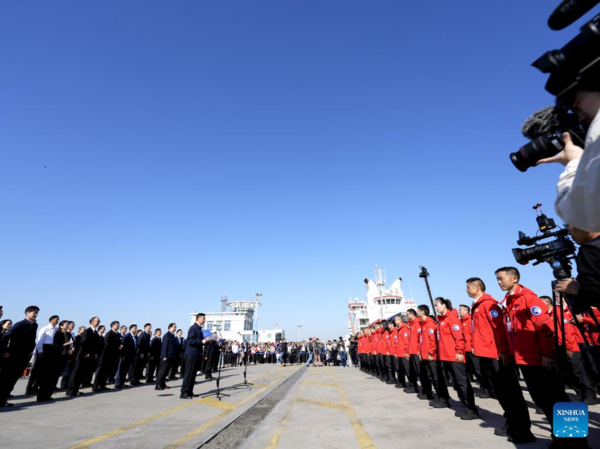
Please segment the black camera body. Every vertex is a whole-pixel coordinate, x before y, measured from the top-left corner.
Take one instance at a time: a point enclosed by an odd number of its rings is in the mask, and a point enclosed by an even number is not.
[[[566,229],[561,229],[554,231],[557,227],[553,219],[548,218],[541,210],[541,204],[534,205],[534,208],[538,214],[536,218],[539,230],[543,234],[531,238],[519,230],[519,239],[516,243],[521,246],[530,246],[527,248],[513,248],[512,251],[517,263],[525,265],[534,260],[533,266],[544,262],[548,263],[552,267],[555,278],[558,280],[570,278],[572,269],[570,260],[574,257],[576,250],[574,243],[570,238]],[[537,242],[547,239],[555,236],[553,240],[542,243]]]

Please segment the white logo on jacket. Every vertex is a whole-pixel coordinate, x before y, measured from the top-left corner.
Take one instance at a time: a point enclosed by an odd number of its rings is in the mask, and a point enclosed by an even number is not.
[[[536,316],[538,316],[542,314],[542,310],[541,308],[537,306],[533,306],[531,309],[531,313]]]
[[[460,326],[456,324],[454,325],[453,326],[453,330],[456,331],[460,330]]]

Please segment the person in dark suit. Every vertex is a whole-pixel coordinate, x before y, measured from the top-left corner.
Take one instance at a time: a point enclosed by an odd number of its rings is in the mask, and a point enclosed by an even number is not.
[[[198,359],[202,354],[202,349],[203,345],[211,341],[211,337],[204,338],[202,332],[202,326],[204,323],[206,318],[204,313],[198,313],[196,316],[196,322],[190,327],[186,341],[186,345],[184,353],[185,361],[185,369],[181,391],[180,398],[185,399],[192,399],[194,396],[193,392],[196,376],[196,367]]]
[[[114,366],[118,364],[120,352],[122,348],[122,337],[119,331],[120,322],[114,320],[111,324],[111,329],[108,331],[103,339],[103,350],[96,374],[93,387],[93,392],[98,392],[107,390],[106,385],[109,374],[113,372]]]
[[[60,390],[65,390],[68,388],[68,384],[71,374],[73,371],[77,354],[81,344],[81,336],[85,331],[86,327],[82,326],[78,327],[77,335],[74,335],[72,332],[75,326],[74,322],[69,322],[69,329],[71,334],[73,345],[71,348],[72,350],[70,353],[65,370],[62,375],[61,386]]]
[[[157,382],[155,388],[157,390],[162,390],[169,388],[165,382],[170,368],[178,363],[180,350],[179,341],[175,333],[177,327],[175,323],[169,324],[167,333],[163,336],[160,357],[160,365],[157,376]]]
[[[65,371],[69,358],[74,351],[73,346],[73,337],[70,331],[68,330],[71,322],[66,320],[59,323],[59,327],[54,336],[53,344],[57,359],[56,364],[56,370],[54,376],[54,381],[53,385],[55,386],[59,378]]]
[[[73,397],[82,394],[79,390],[89,370],[94,368],[103,350],[103,339],[98,333],[97,329],[101,319],[97,317],[93,317],[90,321],[90,327],[85,330],[81,337],[81,345],[77,353],[74,368],[69,380],[68,387],[66,395]]]
[[[146,384],[154,383],[154,376],[159,366],[160,362],[162,342],[161,341],[162,330],[159,328],[157,328],[150,342],[149,358],[146,376]]]
[[[115,382],[115,388],[118,389],[129,387],[124,384],[131,367],[135,360],[136,356],[137,339],[136,341],[137,326],[136,323],[129,326],[129,332],[124,335],[123,340],[123,347],[121,351],[121,355],[119,367]]]
[[[205,374],[205,380],[212,380],[213,363],[214,359],[215,352],[218,352],[219,348],[217,341],[213,340],[203,346],[203,356],[201,372]],[[204,338],[208,337],[212,337],[212,332],[205,330],[202,331]]]
[[[176,337],[178,338],[179,342],[179,352],[177,355],[177,361],[173,363],[173,365],[171,369],[171,373],[169,377],[171,379],[176,379],[176,375],[179,371],[181,377],[183,377],[183,370],[182,366],[183,362],[183,356],[184,342],[185,340],[183,336],[183,331],[179,328],[176,333]]]
[[[22,375],[30,360],[36,343],[36,335],[38,326],[36,320],[39,310],[38,306],[30,306],[25,309],[25,319],[14,324],[6,333],[3,337],[0,343],[0,356],[3,360],[2,370],[0,373],[0,407],[13,406],[7,400],[20,376]]]
[[[119,368],[121,357],[121,349],[119,353],[113,366],[112,366],[108,376],[107,384],[114,384],[117,373]],[[119,330],[119,334],[121,341],[122,346],[123,339],[128,330],[127,325],[122,325]]]
[[[129,383],[132,385],[141,385],[140,381],[143,377],[143,372],[148,362],[150,348],[151,332],[152,325],[149,323],[144,324],[144,330],[139,337],[137,343],[137,350],[136,357],[133,368],[133,380]]]

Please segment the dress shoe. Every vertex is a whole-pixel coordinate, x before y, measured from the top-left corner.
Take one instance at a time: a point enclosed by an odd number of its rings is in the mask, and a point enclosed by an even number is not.
[[[183,399],[193,399],[193,396],[191,395],[180,395],[180,398]]]
[[[525,432],[508,432],[508,441],[517,444],[525,444],[537,441],[536,440],[536,437],[529,431]]]
[[[479,415],[471,410],[468,410],[461,414],[460,419],[463,420],[471,420],[480,419]]]

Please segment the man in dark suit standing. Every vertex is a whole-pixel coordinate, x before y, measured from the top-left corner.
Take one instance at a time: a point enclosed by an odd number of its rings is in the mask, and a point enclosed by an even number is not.
[[[162,330],[159,328],[157,328],[150,342],[149,357],[147,370],[146,377],[146,384],[154,383],[154,376],[159,366],[160,362],[161,350],[162,344],[161,340]]]
[[[81,337],[81,344],[76,357],[74,369],[70,377],[66,395],[73,397],[83,393],[78,391],[87,374],[91,370],[93,370],[103,349],[103,339],[98,333],[97,329],[101,319],[97,317],[93,317],[90,321],[90,327],[85,330]]]
[[[64,372],[62,374],[61,385],[60,390],[66,390],[68,387],[68,383],[74,368],[75,362],[81,343],[81,336],[85,331],[86,327],[82,326],[79,327],[76,335],[71,331],[74,329],[75,323],[73,322],[69,322],[69,333],[71,333],[72,343],[73,343],[71,349]]]
[[[0,372],[0,407],[13,406],[7,400],[13,389],[15,384],[26,368],[30,360],[36,344],[36,336],[38,325],[36,321],[39,310],[38,306],[30,306],[25,309],[25,319],[14,324],[6,333],[3,337],[0,343],[0,356],[3,360],[2,369]]]
[[[176,375],[179,371],[180,377],[183,377],[183,363],[184,357],[183,359],[184,344],[185,340],[183,336],[183,329],[177,329],[176,335],[179,341],[179,352],[177,356],[177,363],[175,363],[171,369],[170,379],[176,379]]]
[[[136,323],[129,326],[129,332],[126,333],[123,338],[123,347],[121,351],[121,355],[119,367],[115,382],[115,388],[120,389],[126,387],[125,382],[129,371],[136,357],[136,351],[137,341],[136,339],[137,327]]]
[[[141,385],[140,381],[143,377],[143,371],[148,362],[148,357],[150,349],[151,330],[152,326],[149,322],[144,325],[144,330],[139,337],[137,343],[137,352],[133,370],[133,380],[129,383],[132,385]]]
[[[198,313],[196,316],[196,322],[190,327],[186,341],[186,346],[184,351],[185,365],[185,369],[181,391],[180,398],[185,399],[191,399],[194,397],[193,390],[195,382],[197,369],[196,367],[198,358],[202,356],[202,346],[212,340],[210,336],[203,339],[202,328],[206,318],[204,313]]]
[[[158,390],[163,390],[168,387],[165,382],[169,371],[172,366],[177,366],[179,359],[180,348],[179,341],[175,333],[177,327],[175,323],[169,324],[167,333],[163,336],[160,357],[160,365],[157,376],[157,383],[155,389]]]
[[[106,386],[109,374],[114,371],[114,366],[118,364],[120,352],[122,348],[122,337],[119,331],[120,322],[114,320],[111,324],[111,329],[106,334],[103,339],[103,350],[96,374],[93,387],[93,391],[96,392],[107,390]]]

